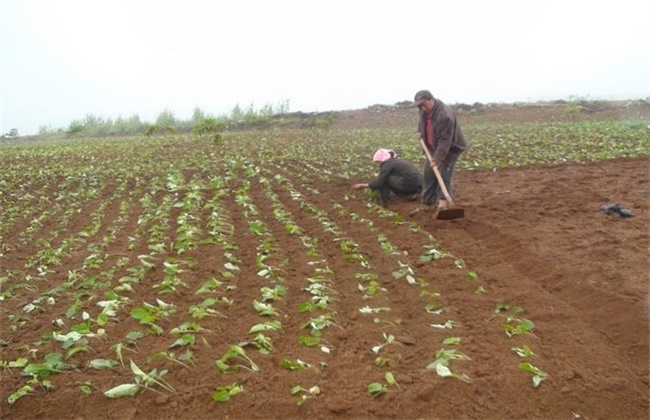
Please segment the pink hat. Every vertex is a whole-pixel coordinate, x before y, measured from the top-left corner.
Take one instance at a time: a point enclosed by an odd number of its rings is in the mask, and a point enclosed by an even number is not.
[[[383,162],[393,157],[394,153],[392,150],[386,149],[378,149],[375,153],[373,157],[373,161],[376,162]]]

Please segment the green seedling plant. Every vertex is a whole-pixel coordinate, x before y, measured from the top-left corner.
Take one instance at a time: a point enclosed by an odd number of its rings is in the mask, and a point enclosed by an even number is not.
[[[278,331],[282,329],[282,322],[275,320],[271,320],[273,321],[269,321],[253,325],[249,330],[248,334],[255,334],[266,331]]]
[[[47,379],[51,374],[61,372],[69,367],[63,361],[61,353],[50,353],[45,358],[45,362],[41,363],[33,363],[29,364],[27,358],[20,358],[14,361],[6,362],[1,362],[2,367],[7,368],[23,368],[22,375],[31,377],[26,384],[8,396],[7,401],[10,405],[14,404],[17,400],[28,395],[36,393],[39,388],[48,391],[54,388],[52,383]]]
[[[378,356],[378,357],[375,358],[374,363],[376,366],[381,367],[386,367],[390,365],[391,361],[391,359]]]
[[[42,380],[35,376],[34,376],[26,384],[13,393],[7,398],[7,402],[12,405],[19,399],[28,395],[36,393],[39,388],[47,392],[48,391],[54,388],[52,384],[49,380]]]
[[[506,335],[510,338],[516,335],[527,334],[531,333],[535,326],[531,320],[527,319],[521,319],[508,317],[506,322],[503,326]]]
[[[460,337],[447,337],[441,342],[445,345],[455,345],[453,346],[459,345],[462,340]]]
[[[23,368],[29,363],[29,359],[25,357],[20,357],[13,361],[0,361],[0,368],[6,369],[9,368]]]
[[[220,312],[212,308],[215,305],[223,302],[223,299],[211,298],[206,298],[201,303],[192,306],[187,310],[192,317],[200,320],[208,316],[219,316],[227,319],[227,316]]]
[[[137,320],[142,324],[149,325],[151,333],[157,336],[162,334],[163,330],[162,328],[155,324],[155,322],[162,318],[165,318],[177,311],[174,305],[166,303],[159,299],[157,299],[157,305],[152,305],[144,302],[142,307],[137,307],[132,310],[130,314],[133,318]]]
[[[333,314],[329,313],[327,314],[323,314],[312,318],[302,325],[301,326],[301,330],[309,327],[311,328],[311,335],[315,337],[320,337],[325,329],[333,325],[338,326],[334,320]]]
[[[261,354],[270,354],[273,350],[273,342],[272,338],[261,333],[259,333],[251,340],[251,344],[254,345]],[[242,346],[243,347],[249,343],[243,343]]]
[[[274,308],[272,304],[268,303],[261,302],[255,299],[254,301],[253,299],[253,305],[254,309],[258,312],[259,315],[264,316],[277,316],[279,315],[278,311]]]
[[[276,301],[280,299],[285,296],[287,291],[286,286],[280,285],[276,285],[274,288],[264,287],[261,288],[262,302],[271,302]]]
[[[521,346],[523,347],[512,347],[511,350],[520,357],[523,358],[527,358],[535,355],[535,354],[529,346],[525,345]]]
[[[137,351],[128,347],[128,346],[121,342],[113,344],[110,348],[111,350],[115,351],[115,355],[120,362],[120,365],[124,366],[124,356],[122,353],[126,350],[130,351],[134,353]]]
[[[419,257],[419,261],[422,263],[427,263],[433,261],[438,260],[449,257],[453,257],[452,255],[435,244],[431,245],[425,245],[424,247],[426,250],[425,254]]]
[[[198,323],[192,322],[186,322],[170,330],[170,334],[175,334],[192,333],[190,334],[205,332],[211,332],[211,330],[201,327]]]
[[[241,393],[244,391],[244,387],[236,383],[232,383],[234,384],[227,385],[220,387],[216,388],[215,392],[212,395],[212,399],[217,402],[228,402],[232,397]]]
[[[385,332],[382,334],[384,338],[385,342],[381,344],[372,347],[371,350],[373,353],[377,354],[386,346],[390,344],[392,344],[396,342],[396,340],[394,336],[390,334],[386,334]]]
[[[185,361],[194,366],[195,358],[191,350],[187,349],[186,348],[186,352],[179,356],[172,352],[167,351],[163,351],[151,354],[147,358],[147,362],[160,359],[166,360],[180,365],[186,368],[190,367]]]
[[[376,382],[370,383],[367,387],[368,392],[373,398],[385,393],[388,392],[390,386],[397,386],[399,389],[399,385],[396,381],[394,376],[392,372],[386,372],[384,376],[386,383]]]
[[[92,381],[85,381],[81,382],[78,382],[75,384],[79,389],[82,394],[86,395],[90,395],[93,391],[97,390],[97,388],[93,383]]]
[[[237,345],[230,345],[229,349],[224,354],[221,358],[215,361],[215,365],[221,373],[236,373],[240,368],[244,368],[252,372],[260,371],[258,365],[249,357],[241,346]],[[230,364],[234,361],[238,361],[240,360],[245,361],[246,364],[235,363],[237,364]]]
[[[359,312],[365,314],[375,314],[380,312],[384,312],[391,311],[391,307],[373,307],[365,306],[361,308],[359,308]]]
[[[398,269],[392,272],[393,278],[398,279],[405,278],[409,284],[417,284],[421,283],[416,279],[414,271],[409,264],[402,263],[401,261],[398,261],[399,265]]]
[[[312,367],[312,365],[301,360],[296,358],[296,362],[288,359],[283,359],[280,363],[280,367],[291,371],[307,369]]]
[[[548,374],[537,367],[527,362],[519,363],[519,369],[529,372],[533,375],[532,380],[534,387],[536,388],[540,385],[543,380],[547,379]]]
[[[455,321],[451,320],[447,320],[444,324],[430,324],[431,327],[438,329],[452,329],[460,325]]]
[[[110,359],[104,359],[98,358],[100,359],[94,359],[90,361],[89,360],[88,366],[91,368],[99,370],[112,369],[115,367],[120,365],[121,364],[117,361]]]
[[[388,290],[381,287],[378,278],[376,274],[370,273],[356,273],[355,278],[360,280],[364,282],[364,284],[358,284],[358,289],[364,293],[363,299],[369,299],[376,295],[380,292],[385,292]]]
[[[516,335],[531,334],[535,326],[531,320],[518,317],[525,312],[522,307],[510,305],[508,302],[500,302],[495,305],[494,316],[502,315],[506,317],[506,321],[503,327],[505,334],[510,338]]]
[[[436,359],[425,367],[430,370],[435,370],[438,375],[444,378],[452,378],[459,379],[465,382],[471,383],[472,381],[468,375],[455,373],[451,371],[450,366],[451,361],[456,360],[472,360],[467,355],[455,349],[446,350],[442,349],[436,352]]]
[[[297,395],[297,405],[300,406],[302,405],[309,399],[317,397],[320,393],[320,389],[319,386],[313,386],[307,389],[299,385],[292,387],[290,391],[291,395]]]
[[[181,263],[174,258],[170,257],[163,261],[164,270],[163,271],[164,274],[163,279],[160,283],[154,285],[153,288],[162,294],[175,293],[179,293],[179,287],[188,288],[187,284],[180,279],[179,274],[185,271],[180,268]]]
[[[158,372],[158,369],[154,369],[148,373],[143,372],[131,359],[130,364],[131,370],[134,376],[134,382],[119,385],[104,392],[105,395],[109,398],[120,398],[130,396],[134,396],[139,392],[144,389],[161,392],[153,388],[154,384],[160,387],[164,390],[171,393],[175,393],[175,390],[162,377],[169,371],[165,370]]]
[[[318,337],[302,335],[298,337],[298,342],[302,345],[306,347],[319,347],[321,351],[325,353],[330,354],[332,350],[332,346],[328,344],[323,344],[322,338]]]
[[[45,356],[45,361],[41,363],[31,363],[26,365],[23,369],[21,375],[26,376],[42,378],[46,378],[55,373],[59,373],[71,367],[65,363],[63,357],[60,353],[50,353]]]
[[[203,283],[196,293],[197,294],[213,293],[219,289],[222,289],[225,285],[225,283],[218,280],[214,278],[211,278]],[[227,271],[227,276],[232,277],[232,273]],[[233,268],[236,266],[231,264]]]

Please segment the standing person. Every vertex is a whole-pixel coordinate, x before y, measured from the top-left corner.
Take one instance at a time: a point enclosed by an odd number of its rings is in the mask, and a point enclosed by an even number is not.
[[[425,206],[425,209],[437,204],[438,210],[445,210],[448,205],[431,165],[435,165],[438,169],[450,195],[452,191],[452,184],[455,165],[459,157],[468,146],[456,117],[455,111],[439,99],[434,98],[429,90],[420,90],[415,95],[414,102],[419,110],[418,137],[423,139],[431,155],[433,162],[426,159],[424,164],[422,202]]]
[[[382,206],[387,206],[391,192],[402,199],[409,200],[417,200],[422,189],[422,178],[420,170],[412,163],[398,157],[394,150],[386,149],[378,149],[373,156],[373,161],[379,164],[379,172],[376,178],[369,183],[362,183],[354,184],[352,188],[356,189],[369,188],[373,190],[379,190],[380,194],[380,199]]]

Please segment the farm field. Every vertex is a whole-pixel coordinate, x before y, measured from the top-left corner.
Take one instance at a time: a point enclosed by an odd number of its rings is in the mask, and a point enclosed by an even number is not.
[[[351,184],[372,179],[375,169],[370,156],[379,147],[395,148],[402,157],[420,163],[422,156],[414,136],[417,114],[413,108],[377,107],[343,113],[326,129],[281,125],[222,133],[221,140],[187,134],[146,137],[15,141],[0,144],[0,361],[3,371],[0,386],[1,419],[62,418],[471,418],[646,419],[649,408],[650,109],[646,102],[636,106],[611,105],[592,111],[587,108],[504,106],[458,113],[471,148],[461,159],[455,181],[455,201],[465,208],[465,219],[440,222],[423,213],[409,216],[416,202],[393,202],[386,208],[377,205],[368,191],[351,191]],[[600,207],[615,202],[635,214],[624,219],[601,212]]]

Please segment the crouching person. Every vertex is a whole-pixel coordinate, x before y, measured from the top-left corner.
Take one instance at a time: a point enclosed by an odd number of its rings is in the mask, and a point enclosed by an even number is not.
[[[376,178],[369,183],[361,183],[355,184],[351,187],[357,190],[365,188],[369,188],[375,191],[379,191],[380,200],[382,206],[387,206],[390,200],[391,193],[404,200],[411,201],[419,199],[423,184],[421,171],[417,166],[410,162],[398,157],[394,150],[387,149],[378,149],[373,156],[373,161],[379,165],[379,172]]]

